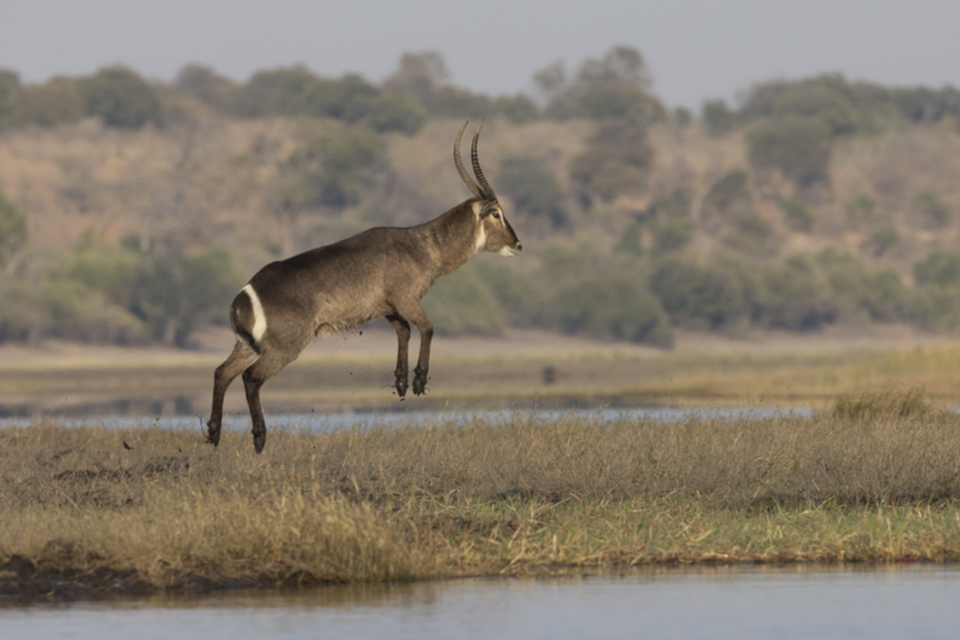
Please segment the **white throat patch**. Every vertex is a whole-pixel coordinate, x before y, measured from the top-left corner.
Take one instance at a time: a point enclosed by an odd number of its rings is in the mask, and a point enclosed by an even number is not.
[[[265,314],[260,300],[251,284],[248,284],[241,290],[246,293],[250,301],[254,317],[254,324],[251,331],[251,335],[258,344],[266,330],[267,326]]]
[[[475,249],[475,253],[482,250],[486,242],[486,231],[484,226],[482,222],[481,222],[477,236],[476,241]]]

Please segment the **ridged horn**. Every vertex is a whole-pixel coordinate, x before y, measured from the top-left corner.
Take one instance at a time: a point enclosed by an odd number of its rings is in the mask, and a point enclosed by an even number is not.
[[[487,181],[481,169],[478,158],[477,147],[479,135],[482,129],[483,121],[482,121],[472,141],[471,156],[473,169],[478,181],[480,190],[484,193],[481,197],[490,200],[496,200],[496,196],[492,188]]]
[[[459,145],[463,134],[469,122],[468,120],[461,129],[456,139],[454,149],[454,159],[456,167],[463,181],[473,194],[477,197],[483,199],[484,196],[480,189],[467,172],[462,162]],[[476,142],[473,143],[475,148]]]

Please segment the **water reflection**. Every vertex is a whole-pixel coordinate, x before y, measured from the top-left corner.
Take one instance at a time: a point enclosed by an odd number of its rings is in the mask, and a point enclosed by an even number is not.
[[[869,565],[865,566],[716,567],[698,568],[660,567],[619,574],[517,579],[481,579],[380,586],[330,587],[290,592],[258,591],[195,596],[169,596],[87,603],[0,608],[0,628],[8,638],[97,638],[103,640],[138,638],[218,639],[343,637],[384,638],[487,638],[531,640],[537,638],[832,638],[956,638],[960,615],[955,599],[960,591],[960,568],[940,565]]]

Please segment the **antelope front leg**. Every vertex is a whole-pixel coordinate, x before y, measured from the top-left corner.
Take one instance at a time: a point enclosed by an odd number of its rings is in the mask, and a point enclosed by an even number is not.
[[[411,331],[409,323],[399,315],[393,314],[386,317],[388,321],[393,325],[397,333],[398,339],[398,350],[397,363],[395,371],[395,388],[400,398],[404,398],[408,387],[408,348]]]
[[[433,332],[433,326],[424,314],[426,322],[422,324],[417,325],[419,330],[421,339],[418,363],[414,370],[413,391],[415,395],[422,395],[425,391],[428,375],[429,368],[430,350]]]

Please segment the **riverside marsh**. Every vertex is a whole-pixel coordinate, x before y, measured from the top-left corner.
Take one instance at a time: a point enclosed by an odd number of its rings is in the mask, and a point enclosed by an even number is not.
[[[692,418],[676,422],[624,420],[605,423],[582,417],[546,421],[522,418],[509,423],[488,420],[314,434],[281,423],[264,455],[254,456],[247,438],[233,432],[214,450],[197,430],[66,428],[47,422],[2,430],[0,509],[5,525],[0,535],[1,583],[5,595],[40,596],[413,579],[567,571],[649,563],[949,560],[960,559],[960,523],[957,415],[927,407],[915,393],[862,399],[810,418],[722,420]]]
[[[311,434],[276,413],[268,418],[269,447],[257,457],[246,432],[228,432],[217,449],[205,443],[201,429],[65,427],[55,418],[36,417],[30,425],[0,429],[0,590],[11,598],[102,594],[576,571],[654,563],[960,560],[960,422],[950,392],[960,354],[955,346],[913,345],[903,349],[767,352],[579,353],[564,361],[555,354],[524,354],[533,389],[545,389],[537,367],[549,360],[562,373],[575,368],[614,379],[646,361],[665,393],[646,393],[642,376],[629,381],[644,399],[672,402],[716,390],[707,400],[752,407],[763,401],[816,407],[812,416],[743,417],[733,420],[692,415],[677,421],[625,418],[608,421],[580,413],[547,419],[516,412],[508,419],[439,417],[425,423]],[[431,393],[442,398],[479,398],[461,383],[505,358],[487,350],[484,355],[460,355],[461,374],[439,357]]]

